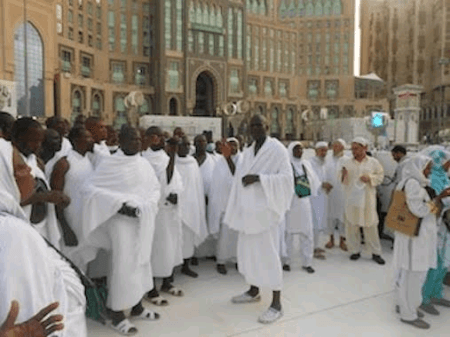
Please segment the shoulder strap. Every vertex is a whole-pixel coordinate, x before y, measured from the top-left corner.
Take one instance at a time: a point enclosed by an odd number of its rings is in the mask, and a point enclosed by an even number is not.
[[[302,166],[302,167],[304,171],[304,175],[305,175],[307,179],[308,177],[307,171],[304,165],[303,163]]]
[[[65,260],[76,273],[79,277],[84,286],[95,287],[95,283],[77,267],[74,263],[59,250],[44,237],[43,238],[49,247],[50,247],[54,250],[60,255],[63,260]]]

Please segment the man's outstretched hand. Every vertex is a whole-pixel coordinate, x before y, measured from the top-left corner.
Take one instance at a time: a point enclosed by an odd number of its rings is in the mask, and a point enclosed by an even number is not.
[[[45,337],[50,335],[56,331],[61,331],[64,327],[62,323],[63,319],[63,315],[53,315],[45,319],[45,318],[60,305],[56,302],[51,304],[44,308],[34,316],[27,321],[20,324],[15,324],[15,322],[19,313],[19,304],[17,301],[13,301],[7,318],[0,328],[0,337]]]

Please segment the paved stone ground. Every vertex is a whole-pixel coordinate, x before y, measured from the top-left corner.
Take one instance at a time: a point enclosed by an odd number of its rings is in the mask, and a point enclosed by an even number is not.
[[[230,302],[231,297],[244,291],[247,287],[243,279],[230,264],[227,276],[218,274],[212,261],[200,260],[200,265],[192,268],[199,272],[199,279],[192,279],[176,273],[176,284],[185,291],[185,297],[175,298],[168,295],[169,306],[161,308],[146,302],[146,306],[160,313],[162,317],[158,322],[136,321],[139,332],[138,337],[162,336],[167,337],[190,336],[218,337],[231,336],[248,337],[300,336],[349,337],[395,337],[450,336],[450,309],[439,308],[441,315],[436,317],[427,314],[425,320],[431,324],[431,330],[420,330],[401,323],[398,316],[394,311],[392,271],[391,265],[392,251],[389,244],[383,243],[383,255],[387,261],[386,266],[377,266],[366,253],[358,262],[349,261],[348,255],[336,248],[327,252],[327,260],[323,261],[314,260],[316,273],[311,275],[301,271],[299,261],[293,260],[292,271],[284,273],[284,286],[282,302],[285,314],[281,320],[270,326],[259,324],[256,317],[270,305],[271,295],[270,290],[262,290],[263,300],[257,304],[234,305]],[[89,336],[101,337],[120,336],[110,329],[95,322],[88,321]],[[446,288],[447,296],[450,299],[450,288]]]

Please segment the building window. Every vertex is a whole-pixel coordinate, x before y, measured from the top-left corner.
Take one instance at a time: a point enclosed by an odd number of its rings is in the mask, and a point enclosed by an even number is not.
[[[179,63],[175,62],[170,62],[170,67],[168,71],[169,79],[169,89],[173,91],[179,89]]]
[[[113,83],[119,84],[123,84],[125,81],[125,63],[121,62],[113,62],[112,65],[112,79]]]
[[[82,94],[80,90],[74,90],[72,94],[72,111],[71,120],[74,121],[78,115],[80,115],[82,112],[83,102],[83,98]]]
[[[286,98],[287,96],[287,83],[285,82],[279,82],[279,96],[283,98]]]
[[[115,98],[114,105],[116,113],[116,117],[114,123],[114,127],[118,129],[119,128],[123,125],[128,123],[126,108],[124,102],[124,97],[122,96],[118,96]]]
[[[68,10],[67,18],[69,23],[72,24],[73,24],[73,12],[72,10]]]
[[[182,0],[176,0],[176,24],[177,30],[176,41],[177,49],[178,51],[182,51],[182,46],[183,28],[183,20],[182,15],[183,5]]]
[[[257,27],[255,27],[254,32],[255,30],[254,45],[255,57],[254,61],[254,65],[253,69],[255,70],[259,70],[259,61],[260,63],[259,56],[259,52],[260,54],[259,47],[260,38],[259,35],[259,28]]]
[[[234,36],[234,24],[233,9],[229,8],[228,15],[228,54],[229,58],[233,58],[234,54],[234,42],[233,44]]]
[[[266,80],[265,82],[264,91],[265,97],[272,97],[273,93],[273,88],[272,81],[270,80]]]
[[[262,69],[263,71],[267,71],[267,40],[266,35],[267,33],[266,28],[263,28],[262,48]]]
[[[251,69],[252,51],[252,31],[251,26],[248,25],[247,28],[247,47],[246,45],[247,51],[247,66]]]
[[[219,56],[222,57],[224,56],[224,52],[225,48],[224,43],[225,43],[224,40],[224,36],[222,35],[220,36],[219,37]]]
[[[82,14],[79,14],[78,17],[78,28],[81,29],[83,28],[84,22],[84,18]]]
[[[83,36],[83,32],[81,31],[79,31],[78,34],[78,41],[81,45],[82,44],[84,40]]]
[[[88,2],[87,5],[87,11],[89,15],[92,15],[93,13],[93,6],[92,2]]]
[[[84,55],[82,55],[81,58],[81,75],[84,77],[91,77],[92,59],[92,57]]]
[[[235,94],[240,93],[240,84],[239,73],[237,69],[232,69],[230,72],[230,93]]]
[[[121,14],[120,35],[120,41],[121,51],[122,53],[126,53],[127,51],[127,21],[126,14],[121,13],[123,14]]]
[[[63,72],[67,72],[70,73],[72,68],[72,52],[68,50],[64,49],[62,49],[61,52],[61,68]]]
[[[148,66],[146,65],[140,65],[142,64],[135,66],[135,84],[138,85],[143,86],[147,84],[148,72]]]
[[[193,32],[190,30],[189,29],[188,36],[188,51],[190,52],[194,52],[194,39]]]
[[[171,4],[172,0],[165,0],[164,24],[165,34],[165,47],[170,50],[172,47],[172,29],[171,31],[172,25],[172,11]]]
[[[68,4],[69,6],[73,6],[73,0],[68,0]]]
[[[96,13],[97,19],[101,20],[102,16],[102,10],[99,4],[96,9]]]
[[[134,14],[132,17],[131,24],[131,45],[132,53],[135,55],[139,54],[138,53],[138,30],[139,24],[138,19],[138,15]]]
[[[285,132],[287,137],[288,138],[292,139],[294,135],[294,112],[292,108],[291,108],[287,111],[286,118],[286,128]]]
[[[204,45],[205,43],[204,38],[204,34],[203,32],[199,32],[198,35],[198,50],[199,54],[203,54],[204,52]]]
[[[88,30],[91,31],[93,30],[93,20],[90,18],[89,17],[87,22],[88,24]]]
[[[99,93],[95,93],[93,96],[92,103],[92,112],[93,116],[101,117],[102,105],[102,99],[100,94]]]
[[[97,38],[97,49],[101,50],[102,48],[102,40],[101,38]]]
[[[333,15],[339,16],[342,15],[342,5],[341,0],[334,0],[333,9]]]
[[[143,21],[143,55],[146,56],[150,56],[151,52],[150,53],[151,43],[151,29],[149,13],[149,9],[148,8],[148,12],[144,12]]]
[[[320,97],[320,81],[314,80],[312,81],[308,81],[307,84],[307,96],[309,100],[318,100]]]
[[[109,51],[112,52],[115,50],[115,14],[113,11],[109,11],[108,14],[108,35],[109,47]]]
[[[214,35],[212,34],[208,34],[208,39],[209,51],[209,55],[215,55],[215,50]]]
[[[279,137],[280,130],[279,117],[279,113],[278,108],[275,107],[271,114],[271,121],[270,132],[272,136],[277,136]]]
[[[325,83],[325,87],[326,95],[327,99],[334,100],[338,98],[339,82],[338,80],[326,80]]]
[[[249,82],[249,91],[250,95],[255,96],[258,94],[257,80],[255,79],[250,79]]]
[[[240,59],[244,58],[243,57],[242,48],[243,50],[243,14],[241,10],[238,10],[237,15],[237,57]]]

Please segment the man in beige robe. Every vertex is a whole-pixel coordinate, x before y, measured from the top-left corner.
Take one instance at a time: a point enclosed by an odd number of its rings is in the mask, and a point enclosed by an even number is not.
[[[340,162],[338,169],[343,186],[345,199],[345,210],[346,232],[348,247],[351,254],[350,260],[358,260],[361,256],[361,249],[360,228],[363,228],[366,245],[370,253],[372,253],[372,259],[380,265],[384,265],[385,261],[381,258],[381,247],[377,229],[378,221],[378,217],[376,209],[376,187],[382,183],[384,176],[384,171],[382,166],[375,158],[367,156],[368,141],[362,137],[358,137],[353,140],[351,147],[353,156],[352,158],[343,158]]]

